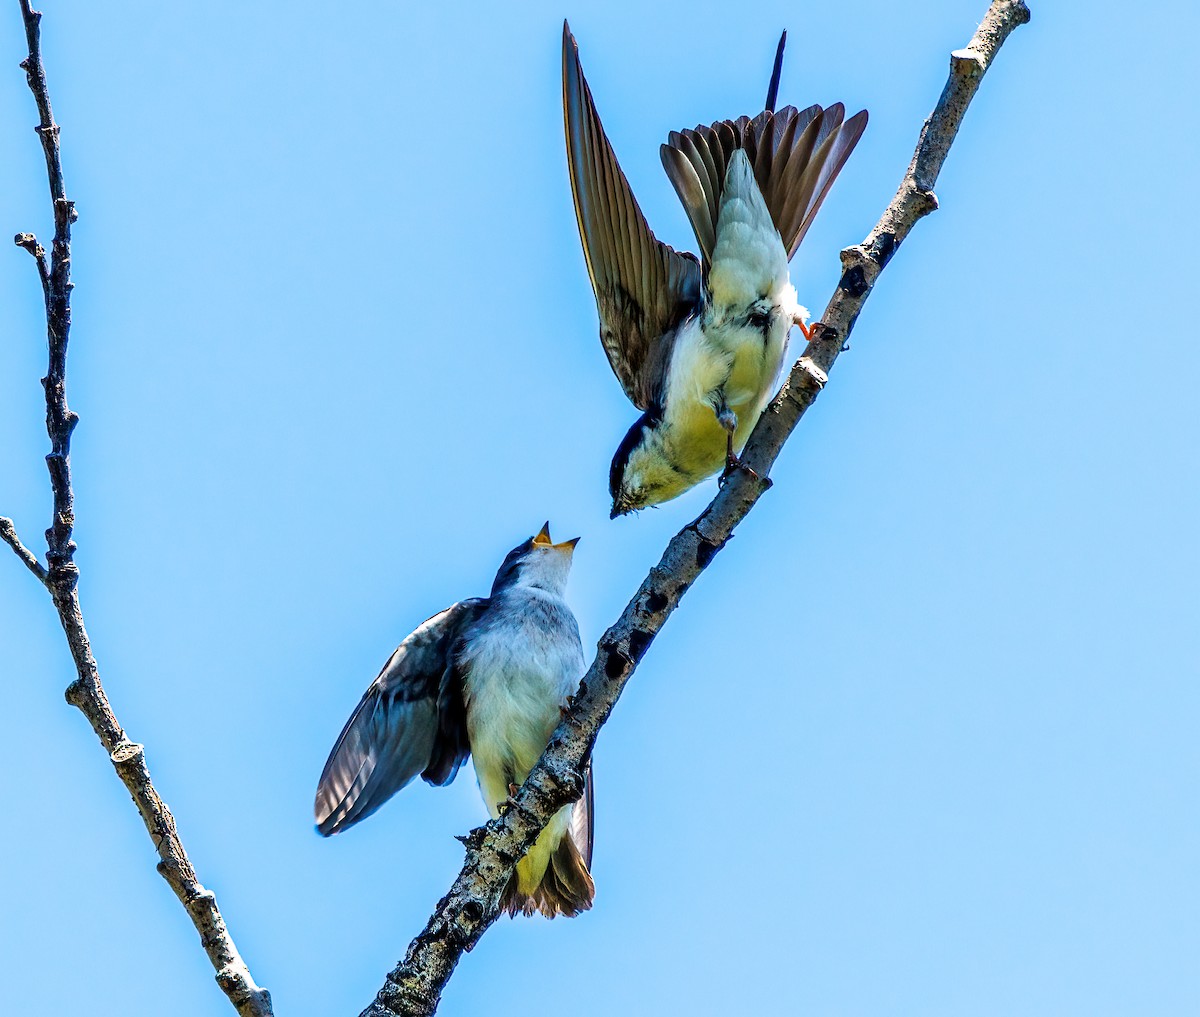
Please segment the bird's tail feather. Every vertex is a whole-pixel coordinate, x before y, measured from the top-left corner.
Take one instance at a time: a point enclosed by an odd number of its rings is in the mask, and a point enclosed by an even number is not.
[[[501,908],[511,915],[519,913],[530,915],[539,912],[550,919],[559,915],[571,918],[592,907],[595,891],[595,887],[586,862],[572,838],[565,835],[551,855],[540,884],[529,894],[519,891],[517,871],[512,874],[501,899]]]
[[[789,259],[794,253],[834,181],[866,128],[867,113],[863,111],[847,119],[841,102],[824,109],[816,105],[801,111],[790,105],[776,112],[764,111],[752,120],[745,117],[672,133],[661,149],[662,162],[687,212],[707,266],[713,258],[722,194],[728,166],[736,150],[744,150]]]

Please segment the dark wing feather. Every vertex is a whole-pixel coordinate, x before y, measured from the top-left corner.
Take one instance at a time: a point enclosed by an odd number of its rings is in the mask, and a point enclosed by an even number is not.
[[[774,112],[777,98],[783,58],[788,33],[784,29],[778,43],[764,108],[769,112]]]
[[[427,620],[400,644],[370,687],[343,729],[321,774],[314,805],[318,831],[325,836],[338,833],[371,814],[419,773],[430,783],[448,784],[469,754],[460,676],[455,665],[455,651],[464,629],[479,616],[489,601],[476,598],[459,603]]]
[[[672,133],[661,149],[662,162],[689,216],[707,266],[714,250],[721,191],[730,158],[739,147],[746,151],[771,216],[780,234],[789,258],[794,254],[832,184],[860,138],[867,123],[866,110],[844,121],[844,107],[839,103],[823,110],[815,105],[800,112],[790,105],[776,112],[764,111],[752,120],[745,117]]]
[[[679,253],[657,240],[648,226],[604,132],[580,64],[576,42],[564,22],[563,49],[563,96],[568,165],[579,229],[600,318],[601,341],[616,376],[635,405],[643,411],[658,403],[675,329],[701,302],[700,270],[694,256]]]
[[[573,809],[568,832],[571,839],[590,870],[592,863],[594,836],[594,786],[592,762],[589,760],[584,774],[585,788],[582,796]]]

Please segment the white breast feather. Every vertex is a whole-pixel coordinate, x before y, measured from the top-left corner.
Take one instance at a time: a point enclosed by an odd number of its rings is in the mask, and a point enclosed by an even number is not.
[[[521,783],[539,757],[560,717],[560,707],[574,690],[585,667],[576,630],[546,631],[543,612],[523,609],[521,600],[551,597],[541,590],[521,589],[504,593],[504,603],[493,606],[504,612],[505,624],[486,627],[472,638],[463,662],[466,668],[465,694],[469,737],[477,776],[490,811],[496,816],[496,806],[507,797],[508,782]]]
[[[508,783],[521,784],[542,754],[557,723],[567,696],[574,692],[585,667],[578,631],[564,601],[540,589],[517,587],[494,598],[492,606],[504,620],[473,635],[463,661],[467,669],[464,687],[468,732],[474,766],[484,800],[492,817],[499,816],[499,805],[508,798]],[[517,866],[518,886],[522,893],[532,893],[541,881],[552,853],[568,830],[574,806],[566,806],[556,814]],[[545,611],[551,602],[556,610]]]

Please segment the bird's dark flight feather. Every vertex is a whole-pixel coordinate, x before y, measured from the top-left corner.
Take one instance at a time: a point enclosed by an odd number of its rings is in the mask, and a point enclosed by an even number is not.
[[[603,129],[580,64],[577,46],[565,22],[563,42],[563,102],[568,160],[573,196],[585,257],[599,311],[602,344],[614,372],[634,405],[643,410],[659,403],[674,335],[682,321],[697,310],[702,300],[700,270],[696,259],[657,240],[646,222]]]
[[[784,29],[778,43],[764,108],[769,112],[774,112],[776,105],[784,52],[786,44],[787,33]]]
[[[456,662],[456,650],[464,630],[482,613],[489,601],[479,598],[462,601],[426,621],[401,643],[370,687],[346,724],[322,772],[314,805],[318,831],[327,836],[345,829],[373,813],[418,774],[431,784],[449,784],[469,754],[461,678]]]

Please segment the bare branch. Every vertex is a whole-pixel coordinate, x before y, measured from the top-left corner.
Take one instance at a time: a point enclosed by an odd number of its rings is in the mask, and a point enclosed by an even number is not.
[[[24,546],[16,533],[13,520],[0,516],[0,536],[13,550],[31,572],[45,585],[47,578],[47,572],[41,564],[34,553]]]
[[[953,53],[950,77],[935,110],[923,128],[911,165],[897,193],[864,243],[841,252],[845,271],[813,338],[778,394],[760,418],[742,456],[743,467],[731,476],[705,511],[672,539],[659,563],[649,573],[615,625],[606,632],[569,712],[505,815],[472,832],[465,840],[468,858],[450,890],[361,1017],[427,1017],[435,1012],[440,996],[462,953],[472,948],[497,917],[499,895],[515,865],[555,812],[582,794],[584,769],[596,737],[641,658],[679,601],[771,483],[767,475],[787,438],[820,392],[878,276],[917,221],[938,206],[932,190],[958,128],[983,75],[1008,35],[1030,17],[1022,0],[995,0],[967,49]]]
[[[17,539],[10,520],[0,520],[0,534],[49,589],[76,665],[77,677],[66,690],[66,699],[86,716],[143,819],[160,859],[157,868],[184,906],[216,971],[217,983],[243,1017],[270,1017],[272,1010],[269,992],[257,986],[237,951],[212,894],[200,884],[176,830],[174,816],[153,787],[142,746],[129,741],[107,701],[83,621],[77,587],[79,572],[73,558],[74,506],[70,464],[70,440],[79,418],[68,407],[66,396],[66,360],[71,317],[71,225],[77,219],[73,203],[66,197],[59,143],[59,126],[54,122],[40,49],[40,12],[33,11],[28,0],[19,0],[25,27],[29,56],[21,63],[39,111],[38,133],[45,155],[55,226],[48,268],[44,251],[32,234],[19,234],[14,241],[30,252],[38,263],[46,305],[49,365],[43,384],[47,408],[46,425],[52,448],[47,458],[53,497],[53,520],[46,532],[48,568],[44,569]]]
[[[14,237],[15,245],[28,251],[35,260],[39,272],[39,276],[42,286],[44,299],[47,303],[47,311],[50,291],[50,282],[49,271],[45,256],[45,251],[33,233],[21,233]]]

